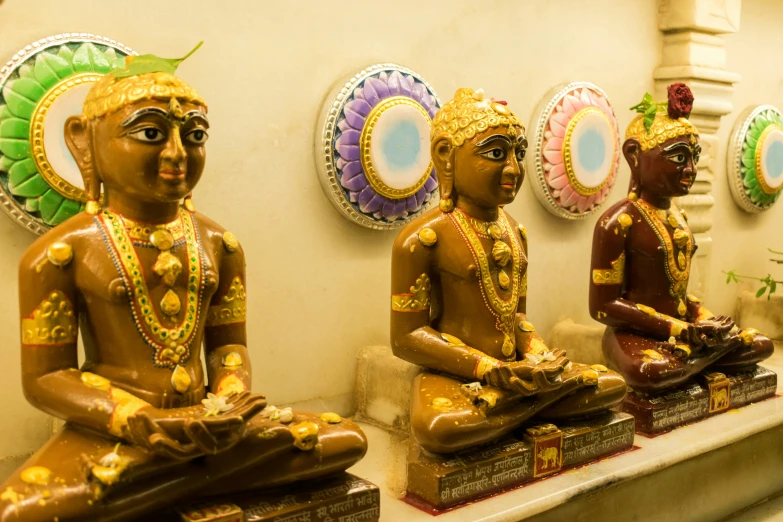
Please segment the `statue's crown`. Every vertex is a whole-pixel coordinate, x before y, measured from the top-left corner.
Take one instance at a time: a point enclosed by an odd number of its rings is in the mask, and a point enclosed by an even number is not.
[[[179,64],[195,52],[204,43],[201,42],[183,58],[171,59],[161,58],[151,54],[136,56],[127,56],[123,66],[115,68],[94,84],[86,97],[83,108],[83,115],[90,120],[98,118],[114,112],[125,106],[142,100],[155,99],[166,101],[175,98],[180,101],[206,106],[205,100],[188,84],[174,75]]]
[[[684,135],[699,136],[698,129],[688,120],[694,99],[691,90],[684,83],[674,83],[667,88],[668,102],[660,103],[653,102],[650,94],[646,93],[642,101],[630,109],[639,113],[630,123],[626,130],[625,139],[634,139],[639,142],[643,151],[650,150],[670,139]]]
[[[445,135],[451,138],[454,147],[460,147],[465,140],[473,138],[477,134],[491,127],[506,126],[521,127],[524,134],[524,126],[515,114],[508,109],[505,102],[485,99],[483,89],[474,90],[469,88],[461,88],[456,91],[453,99],[448,101],[436,114],[431,127],[431,141]]]

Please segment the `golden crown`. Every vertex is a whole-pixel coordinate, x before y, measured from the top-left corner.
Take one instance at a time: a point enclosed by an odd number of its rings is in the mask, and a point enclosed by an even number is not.
[[[449,137],[452,141],[453,146],[459,147],[467,140],[491,127],[506,126],[520,127],[524,134],[524,126],[515,114],[510,111],[504,103],[486,99],[482,89],[475,90],[468,88],[461,88],[456,91],[453,99],[448,101],[436,114],[431,127],[431,140],[434,141],[439,138],[445,136]]]

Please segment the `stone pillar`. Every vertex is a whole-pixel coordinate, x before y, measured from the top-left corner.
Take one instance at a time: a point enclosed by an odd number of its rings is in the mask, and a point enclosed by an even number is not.
[[[699,129],[703,151],[698,167],[698,176],[690,195],[677,200],[678,207],[687,211],[690,225],[699,246],[691,274],[690,291],[703,296],[706,292],[705,283],[711,257],[711,244],[712,212],[715,202],[711,192],[716,175],[725,173],[725,163],[717,135],[722,117],[732,111],[733,84],[741,80],[739,75],[726,70],[726,53],[723,35],[737,32],[739,28],[741,0],[658,0],[658,23],[663,42],[661,64],[653,73],[655,84],[655,99],[666,100],[666,86],[675,82],[685,82],[694,93],[695,101],[690,120]]]

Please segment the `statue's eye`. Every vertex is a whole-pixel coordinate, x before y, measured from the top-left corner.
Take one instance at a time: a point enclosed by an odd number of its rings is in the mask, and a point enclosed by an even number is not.
[[[669,156],[668,158],[671,162],[679,164],[681,164],[685,163],[686,159],[686,157],[684,153],[680,153],[678,154]]]
[[[157,143],[162,141],[166,138],[163,132],[153,127],[148,127],[146,128],[140,129],[129,134],[132,137],[137,140],[144,142],[153,143]]]
[[[202,129],[196,129],[186,134],[185,138],[188,142],[199,145],[205,143],[208,138],[208,134]]]
[[[525,159],[526,149],[522,148],[521,149],[517,149],[516,153],[516,157],[519,162],[521,162]]]
[[[502,160],[506,158],[506,153],[503,149],[495,148],[481,153],[479,153],[483,156],[489,159],[496,160]]]

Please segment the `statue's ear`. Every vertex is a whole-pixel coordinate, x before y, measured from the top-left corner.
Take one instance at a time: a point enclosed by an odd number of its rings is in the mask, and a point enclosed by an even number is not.
[[[628,138],[623,144],[623,153],[628,163],[632,170],[636,168],[639,164],[639,156],[641,152],[641,146],[637,139],[632,138]]]
[[[95,173],[91,139],[87,119],[83,116],[71,116],[65,121],[64,137],[66,144],[74,159],[82,175],[86,192],[91,200],[98,201],[100,198],[100,182],[97,178]]]
[[[453,153],[454,149],[450,137],[446,135],[441,135],[434,140],[431,145],[431,155],[435,168],[438,173],[446,173],[451,176],[453,169]]]

